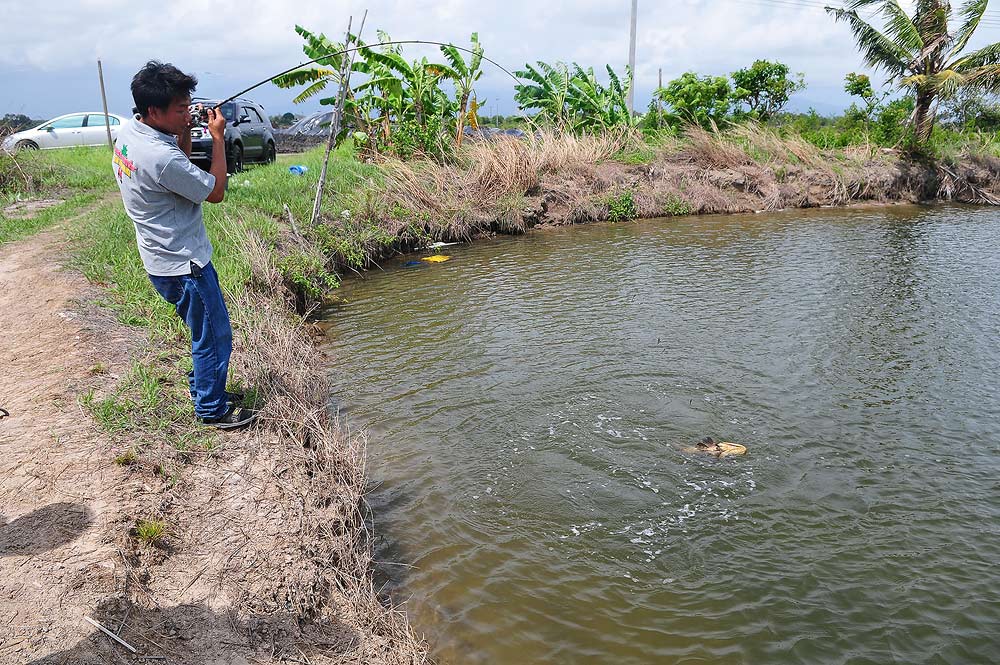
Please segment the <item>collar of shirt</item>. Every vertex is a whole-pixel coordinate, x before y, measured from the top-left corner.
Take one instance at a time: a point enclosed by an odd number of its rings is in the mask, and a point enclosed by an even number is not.
[[[174,135],[162,132],[142,122],[139,115],[137,113],[133,119],[134,124],[136,131],[149,137],[173,144],[173,145],[177,145],[177,137]]]

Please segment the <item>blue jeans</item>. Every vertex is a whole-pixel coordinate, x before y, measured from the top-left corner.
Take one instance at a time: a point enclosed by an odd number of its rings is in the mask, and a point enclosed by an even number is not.
[[[166,300],[175,306],[177,312],[191,330],[193,370],[189,375],[189,386],[195,405],[195,414],[202,418],[219,418],[227,412],[227,406],[225,390],[232,347],[232,332],[228,312],[224,302],[216,271],[211,263],[200,269],[192,262],[192,274],[179,276],[149,276],[156,291]]]

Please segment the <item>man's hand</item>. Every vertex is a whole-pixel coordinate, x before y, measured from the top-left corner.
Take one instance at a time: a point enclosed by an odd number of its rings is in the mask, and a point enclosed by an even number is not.
[[[222,113],[214,108],[208,108],[207,112],[208,116],[208,129],[213,141],[212,158],[210,172],[216,179],[214,188],[205,201],[212,203],[218,203],[223,201],[227,182],[225,133],[226,120]]]
[[[218,140],[223,140],[226,123],[226,120],[222,113],[213,108],[207,109],[208,119],[208,126],[209,132],[213,139],[213,141]]]

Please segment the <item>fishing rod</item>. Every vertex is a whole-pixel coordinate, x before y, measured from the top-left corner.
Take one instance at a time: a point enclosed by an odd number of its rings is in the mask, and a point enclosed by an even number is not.
[[[232,101],[256,88],[284,75],[295,71],[307,65],[317,63],[330,58],[377,46],[413,44],[448,46],[464,52],[476,55],[475,51],[449,43],[445,43],[428,40],[397,40],[384,42],[374,45],[363,45],[343,49],[300,64],[267,78],[227,98],[212,108],[217,109],[228,102]],[[492,64],[512,78],[515,82],[519,82],[518,78],[511,72],[499,63],[479,53],[481,59]]]

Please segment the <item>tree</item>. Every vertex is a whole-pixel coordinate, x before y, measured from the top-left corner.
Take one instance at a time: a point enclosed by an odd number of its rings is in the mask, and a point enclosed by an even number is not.
[[[8,131],[12,133],[35,126],[38,122],[34,121],[28,116],[21,114],[13,114],[7,113],[0,120],[0,131]]]
[[[708,76],[700,77],[692,72],[687,72],[680,77],[669,82],[665,87],[657,89],[654,93],[658,99],[669,104],[682,120],[700,125],[706,128],[725,122],[732,107],[732,90],[727,78]]]
[[[456,101],[458,105],[456,127],[456,145],[460,147],[462,142],[464,121],[469,110],[469,100],[472,93],[474,84],[482,76],[481,64],[483,56],[483,48],[478,39],[478,33],[473,32],[471,36],[472,47],[472,58],[467,62],[459,50],[452,45],[442,46],[440,48],[450,66],[446,73],[453,81],[456,89]]]
[[[632,72],[627,66],[624,84],[609,64],[605,66],[610,82],[606,87],[598,81],[592,68],[584,69],[574,62],[568,102],[573,119],[573,126],[576,131],[606,130],[618,127],[633,127],[637,125],[640,117],[631,113],[628,108],[628,93],[632,85]]]
[[[793,78],[789,78],[789,67],[783,63],[757,59],[749,68],[741,69],[731,74],[735,87],[733,98],[737,104],[746,104],[748,114],[762,121],[766,121],[782,110],[787,103],[791,95],[805,88],[804,75],[800,73]]]
[[[329,40],[323,33],[317,35],[296,24],[295,31],[304,38],[303,52],[312,60],[320,60],[320,62],[302,66],[291,72],[272,79],[272,83],[285,89],[303,85],[308,86],[293,99],[293,103],[300,103],[324,91],[329,83],[340,84],[341,59],[351,55],[341,53],[344,49],[344,44]],[[351,90],[348,90],[344,113],[354,113]],[[319,100],[322,105],[334,105],[337,97],[331,96]],[[348,123],[344,122],[336,139],[341,140],[348,132]]]
[[[527,82],[515,84],[515,100],[523,110],[537,110],[541,119],[549,122],[561,130],[569,125],[568,101],[571,77],[567,65],[559,61],[553,66],[539,60],[536,67],[527,63],[524,70],[515,71],[515,76]]]
[[[960,89],[957,94],[943,101],[940,107],[942,122],[958,130],[978,130],[996,131],[998,122],[1000,118],[1000,108],[995,97],[991,98],[979,90],[970,88]]]
[[[515,99],[523,109],[537,109],[541,120],[550,122],[560,129],[569,129],[576,132],[599,131],[621,127],[635,127],[640,118],[629,112],[627,102],[628,92],[632,85],[632,72],[627,66],[625,78],[619,77],[610,65],[605,66],[610,81],[606,86],[598,80],[593,68],[585,69],[575,62],[570,68],[562,62],[552,66],[538,61],[538,68],[526,64],[526,69],[514,73],[525,82],[515,85]]]
[[[889,75],[889,79],[912,91],[915,102],[912,120],[917,145],[923,145],[930,137],[935,119],[933,104],[937,99],[950,97],[963,87],[974,87],[993,92],[1000,90],[1000,43],[995,43],[962,56],[986,9],[988,0],[966,0],[958,11],[959,27],[954,33],[948,28],[953,16],[951,5],[945,0],[916,0],[913,16],[908,15],[896,0],[853,0],[847,9],[825,8],[836,20],[848,23],[866,64]],[[877,5],[884,19],[884,28],[881,32],[859,16],[858,9]]]
[[[282,128],[286,128],[292,126],[298,119],[292,112],[287,112],[281,115],[277,115],[269,116],[269,119],[273,127]]]

